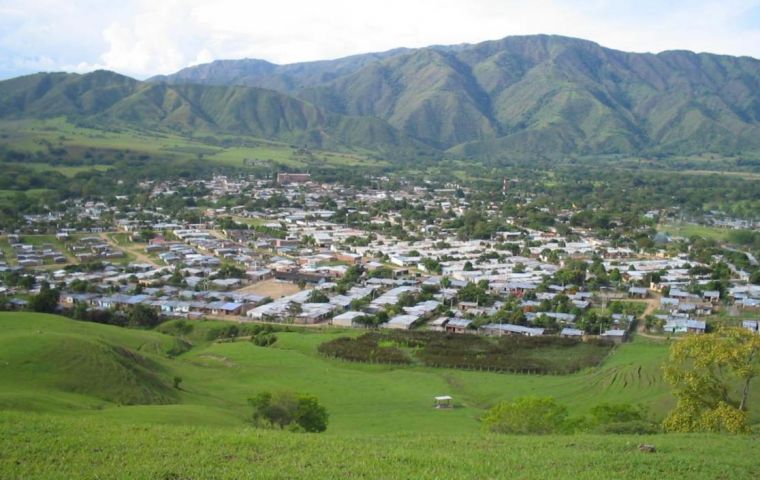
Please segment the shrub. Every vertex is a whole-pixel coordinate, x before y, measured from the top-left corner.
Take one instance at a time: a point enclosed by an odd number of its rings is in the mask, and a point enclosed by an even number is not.
[[[551,397],[523,397],[510,402],[502,401],[487,411],[482,420],[484,429],[491,432],[509,434],[549,434],[562,430],[567,417],[567,408],[560,405]]]

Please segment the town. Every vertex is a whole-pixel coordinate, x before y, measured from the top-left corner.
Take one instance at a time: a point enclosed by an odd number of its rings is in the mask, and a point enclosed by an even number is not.
[[[648,242],[630,245],[595,235],[593,230],[572,224],[581,211],[556,211],[557,223],[539,230],[505,214],[497,202],[474,201],[470,189],[457,184],[401,183],[378,177],[366,188],[314,181],[308,173],[280,173],[274,178],[216,176],[202,180],[144,181],[139,189],[153,208],[137,209],[123,196],[109,201],[70,201],[61,212],[25,216],[26,227],[0,235],[0,308],[35,310],[43,293],[54,292],[54,302],[39,302],[49,311],[100,322],[149,326],[165,318],[206,319],[320,326],[438,331],[459,334],[591,337],[623,343],[635,327],[643,334],[664,336],[705,332],[720,324],[739,325],[757,332],[760,313],[760,287],[745,267],[758,267],[752,254],[731,249],[705,250],[683,237],[658,233]]]

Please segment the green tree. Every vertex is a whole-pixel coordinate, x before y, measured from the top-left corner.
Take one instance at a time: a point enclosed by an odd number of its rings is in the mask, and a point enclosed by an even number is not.
[[[35,312],[52,313],[56,311],[58,304],[60,295],[58,290],[51,288],[47,281],[42,281],[40,291],[37,295],[33,296],[29,302],[29,308]]]
[[[294,417],[295,422],[306,432],[318,433],[326,430],[329,416],[325,407],[319,404],[317,397],[310,395],[302,394],[298,396],[297,408]]]
[[[313,432],[322,432],[326,430],[328,421],[328,412],[318,401],[316,396],[305,394],[297,394],[290,392],[263,392],[248,400],[253,409],[253,421],[256,426],[264,428],[271,428],[276,427],[282,429],[288,428],[296,431]]]
[[[307,303],[329,303],[329,297],[325,293],[320,290],[315,288],[315,289],[311,290],[307,298]]]
[[[741,328],[722,328],[714,333],[689,336],[671,346],[669,362],[664,367],[665,379],[674,387],[677,404],[662,424],[667,431],[694,432],[698,431],[743,433],[749,431],[748,418],[748,401],[752,382],[760,371],[760,336]]]
[[[154,327],[161,323],[161,318],[155,309],[149,306],[140,304],[136,304],[129,309],[127,314],[128,324],[132,326],[143,327]]]

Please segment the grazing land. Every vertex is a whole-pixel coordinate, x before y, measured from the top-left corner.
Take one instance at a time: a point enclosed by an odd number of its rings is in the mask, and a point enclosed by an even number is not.
[[[552,395],[579,414],[601,401],[645,403],[661,416],[671,402],[659,369],[668,347],[640,339],[616,349],[601,367],[561,376],[499,374],[413,366],[366,365],[324,358],[315,351],[318,345],[345,332],[307,331],[277,332],[278,341],[270,348],[257,347],[247,340],[208,342],[206,333],[229,322],[185,322],[183,338],[158,333],[80,322],[52,315],[5,313],[0,314],[0,473],[4,478],[59,477],[164,478],[238,478],[245,474],[267,479],[297,476],[301,478],[386,478],[389,471],[416,478],[489,478],[511,475],[526,478],[566,476],[570,471],[580,478],[606,478],[617,475],[633,478],[755,478],[760,472],[752,454],[756,437],[703,435],[507,437],[481,433],[478,418],[495,400],[530,395]],[[257,430],[249,426],[246,399],[258,392],[283,386],[316,394],[330,411],[330,426],[324,435],[294,435],[282,432]],[[445,393],[455,397],[455,408],[443,411],[432,408],[432,396]],[[656,444],[657,454],[638,451],[639,443]],[[183,377],[181,389],[171,388],[172,375]],[[452,451],[469,452],[463,456],[451,456]],[[713,455],[718,447],[726,454]]]
[[[337,478],[375,479],[379,478],[456,479],[481,478],[562,478],[597,479],[620,478],[715,478],[756,479],[760,472],[754,453],[757,438],[742,436],[686,435],[650,436],[553,436],[517,437],[480,434],[448,435],[406,433],[395,435],[348,434],[343,436],[309,434],[295,435],[282,432],[257,430],[247,427],[222,428],[213,426],[155,425],[149,428],[84,417],[62,417],[38,414],[0,413],[0,449],[0,474],[7,478],[251,478],[265,479],[286,478],[320,479]],[[656,444],[657,453],[643,453],[637,448],[640,443]],[[452,452],[467,452],[456,456]]]

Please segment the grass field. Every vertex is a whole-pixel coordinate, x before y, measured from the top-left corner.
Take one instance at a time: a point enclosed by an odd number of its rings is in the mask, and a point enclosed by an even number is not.
[[[294,168],[301,168],[313,163],[318,164],[346,166],[372,166],[385,165],[382,161],[370,160],[360,152],[332,152],[317,150],[311,152],[311,156],[301,154],[288,144],[255,138],[240,138],[223,135],[213,136],[216,141],[232,140],[231,146],[220,146],[203,139],[186,137],[168,132],[156,133],[127,128],[102,131],[73,125],[62,118],[42,120],[0,121],[1,143],[12,145],[14,149],[31,153],[46,153],[49,144],[66,149],[71,157],[75,158],[88,151],[101,153],[108,156],[118,151],[149,155],[166,159],[188,159],[202,157],[207,160],[222,165],[243,167],[251,163],[285,165]],[[79,172],[94,169],[107,170],[109,165],[79,166],[50,166],[43,163],[27,162],[23,164],[36,170],[55,170],[70,177]],[[237,143],[246,146],[233,146]]]
[[[271,348],[257,347],[245,339],[229,342],[207,342],[205,332],[226,322],[186,322],[196,326],[181,339],[155,331],[135,330],[69,320],[59,316],[25,313],[0,313],[0,478],[60,477],[108,478],[292,478],[398,478],[394,469],[410,473],[401,478],[495,478],[504,476],[555,478],[574,468],[582,478],[655,477],[753,478],[760,466],[746,458],[757,442],[749,437],[693,437],[657,436],[652,438],[575,436],[567,437],[495,437],[481,433],[479,418],[495,401],[529,395],[552,396],[569,408],[571,415],[582,415],[599,402],[622,402],[647,405],[654,419],[661,418],[673,402],[660,374],[668,343],[640,339],[615,349],[602,366],[570,375],[517,375],[422,367],[359,364],[324,358],[315,351],[320,343],[346,334],[346,330],[315,329],[276,333],[278,340]],[[331,413],[328,431],[318,436],[256,431],[249,427],[247,399],[259,392],[284,389],[315,394]],[[456,407],[446,412],[432,408],[433,395],[452,394]],[[635,450],[639,442],[657,443],[660,453],[647,455]],[[717,457],[706,454],[718,445],[730,455]],[[181,390],[171,387],[174,375],[182,377]],[[754,412],[760,404],[753,399]]]
[[[67,177],[72,177],[78,173],[94,170],[105,171],[111,167],[107,165],[77,166],[52,165],[44,163],[32,162],[25,162],[23,163],[6,163],[6,165],[21,165],[39,172],[44,172],[55,171]]]
[[[243,426],[230,428],[169,425],[136,426],[99,419],[0,412],[0,475],[4,478],[234,479],[245,478],[268,479],[294,478],[303,479],[394,479],[403,478],[426,479],[514,478],[535,479],[573,478],[582,479],[637,478],[667,479],[674,478],[751,479],[760,477],[760,466],[755,459],[757,437],[699,435],[639,436],[549,436],[515,437],[480,434],[450,435],[425,435],[409,433],[394,435],[356,435],[333,436],[256,430]],[[658,453],[642,453],[637,448],[640,443],[655,443]]]
[[[664,232],[672,236],[678,236],[686,238],[689,238],[693,236],[698,236],[719,241],[725,241],[728,237],[730,230],[725,228],[714,227],[702,225],[686,223],[681,223],[677,224],[666,224],[658,225],[657,230],[661,232]]]

